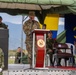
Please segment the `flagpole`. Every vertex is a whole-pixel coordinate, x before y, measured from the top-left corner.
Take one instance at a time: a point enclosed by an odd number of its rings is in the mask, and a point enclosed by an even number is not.
[[[21,34],[21,50],[22,48],[21,53],[21,65],[22,63],[22,58],[23,46],[23,27],[24,15],[22,15],[22,23]]]

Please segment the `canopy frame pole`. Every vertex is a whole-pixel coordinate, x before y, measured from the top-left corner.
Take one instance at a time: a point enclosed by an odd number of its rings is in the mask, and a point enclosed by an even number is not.
[[[22,23],[21,34],[21,50],[22,48],[21,53],[21,59],[20,63],[22,64],[22,58],[23,46],[23,27],[24,15],[22,15]]]

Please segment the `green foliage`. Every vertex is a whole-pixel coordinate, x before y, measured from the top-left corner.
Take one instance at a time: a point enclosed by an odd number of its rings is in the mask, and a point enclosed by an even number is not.
[[[8,64],[14,64],[15,59],[13,58],[8,58]]]
[[[16,50],[9,50],[8,52],[8,56],[15,56],[16,52]]]

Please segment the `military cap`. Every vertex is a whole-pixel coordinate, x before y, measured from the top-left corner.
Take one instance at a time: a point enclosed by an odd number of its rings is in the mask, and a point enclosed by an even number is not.
[[[29,16],[35,16],[35,12],[33,11],[29,11]]]

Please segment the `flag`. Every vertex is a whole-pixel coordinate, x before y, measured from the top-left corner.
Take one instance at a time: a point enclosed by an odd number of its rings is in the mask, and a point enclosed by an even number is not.
[[[58,26],[59,18],[59,14],[47,14],[47,15],[44,21],[44,24],[46,24],[46,29],[48,29],[52,31],[53,33],[53,38],[56,38],[57,36]]]
[[[76,15],[71,14],[67,14],[66,16],[65,14],[65,24],[66,36],[66,42],[68,43],[72,43],[73,45],[75,40],[76,42]]]

